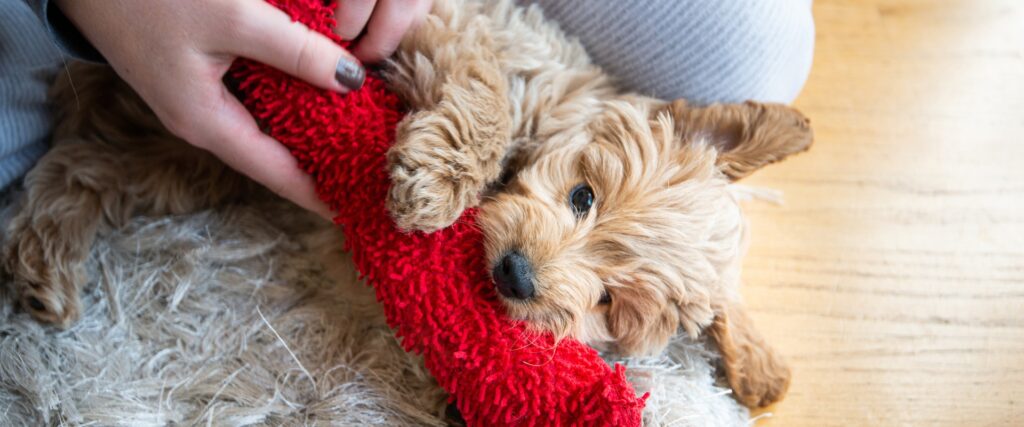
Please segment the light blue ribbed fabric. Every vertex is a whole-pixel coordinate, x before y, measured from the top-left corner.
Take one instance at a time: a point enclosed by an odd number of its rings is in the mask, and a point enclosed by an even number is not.
[[[0,188],[5,187],[25,173],[46,150],[51,127],[50,112],[46,96],[48,88],[60,64],[60,50],[54,45],[33,9],[23,0],[0,0]]]
[[[564,31],[580,40],[595,61],[624,87],[663,99],[683,98],[697,103],[734,102],[749,100],[789,103],[799,94],[808,76],[813,56],[815,31],[809,0],[521,0],[521,3],[540,5],[548,18],[558,21]]]

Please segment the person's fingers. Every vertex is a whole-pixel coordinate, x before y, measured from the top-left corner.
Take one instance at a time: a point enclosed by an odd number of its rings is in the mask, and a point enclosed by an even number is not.
[[[387,58],[395,51],[405,33],[425,15],[431,4],[431,0],[379,0],[368,23],[365,34],[358,42],[353,51],[354,55],[364,62],[370,63],[378,62]]]
[[[335,14],[336,24],[334,32],[344,40],[353,40],[362,32],[370,18],[376,4],[377,0],[340,0]]]
[[[235,40],[225,42],[231,51],[227,53],[245,57],[267,64],[322,88],[344,92],[360,88],[365,78],[365,70],[357,59],[325,36],[309,29],[305,25],[291,20],[287,14],[264,2],[252,2],[251,7],[243,8],[245,16],[239,17],[240,27]]]
[[[312,178],[298,167],[296,160],[284,146],[259,130],[254,120],[239,102],[221,85],[220,106],[215,114],[209,114],[210,119],[197,124],[202,136],[196,137],[207,141],[189,141],[211,152],[234,169],[245,174],[277,194],[329,220],[333,217],[331,211],[316,195]]]

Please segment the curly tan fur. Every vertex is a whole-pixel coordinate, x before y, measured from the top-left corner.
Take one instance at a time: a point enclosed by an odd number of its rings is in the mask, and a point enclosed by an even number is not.
[[[8,225],[3,257],[7,271],[13,275],[24,308],[39,320],[65,327],[79,316],[79,290],[88,279],[84,266],[85,257],[97,233],[118,227],[135,215],[163,215],[190,212],[253,192],[256,187],[213,157],[171,136],[137,96],[106,67],[75,64],[73,80],[60,78],[53,89],[55,105],[60,108],[53,147],[26,176],[24,183],[26,193],[22,207]]]
[[[452,7],[455,2],[441,2],[425,25],[407,39],[396,59],[391,82],[417,112],[402,124],[397,145],[389,157],[395,187],[388,204],[399,225],[427,232],[451,224],[465,208],[485,198],[479,219],[492,266],[511,250],[524,254],[532,266],[537,297],[526,301],[502,298],[511,314],[559,336],[572,336],[628,355],[660,351],[680,327],[693,337],[715,323],[715,304],[736,305],[744,223],[738,206],[727,190],[728,183],[809,147],[812,139],[807,118],[786,106],[751,103],[693,108],[683,100],[669,103],[617,91],[577,44],[549,26],[536,10],[511,9],[506,3]],[[745,404],[767,404],[781,397],[790,373],[767,346],[753,347],[752,331],[720,343],[724,353],[746,356],[725,358],[727,375],[743,375],[747,395],[737,394]],[[567,204],[569,190],[584,182],[597,191],[597,210],[578,221]],[[496,184],[498,159],[504,159],[506,176],[515,176],[510,185],[493,195],[485,189]],[[719,330],[715,337],[730,338],[730,331],[750,331],[748,326]],[[603,295],[611,296],[611,304],[600,304]],[[768,393],[756,399],[749,394]],[[492,80],[495,71],[502,79]]]
[[[615,100],[605,103],[605,109],[582,133],[574,131],[548,140],[502,192],[481,207],[480,224],[485,233],[487,252],[493,264],[512,249],[527,256],[532,265],[537,296],[531,300],[503,299],[512,315],[558,335],[578,337],[595,346],[627,354],[648,354],[660,351],[680,327],[693,337],[708,329],[722,351],[725,372],[741,403],[763,407],[783,397],[791,372],[778,355],[760,339],[743,313],[738,297],[739,265],[744,246],[745,224],[737,201],[730,195],[728,170],[739,170],[736,165],[766,164],[786,153],[804,150],[812,140],[804,118],[788,107],[753,104],[679,109],[679,103],[663,107],[657,100],[639,103]],[[595,208],[578,220],[568,204],[570,189],[585,183],[595,190]],[[745,131],[716,134],[718,128],[741,129]],[[600,302],[605,293],[611,298],[609,304]]]
[[[811,144],[810,121],[795,110],[778,105],[770,105],[747,102],[743,104],[715,105],[705,108],[692,108],[683,100],[677,100],[668,107],[670,114],[676,118],[677,131],[685,140],[705,137],[722,152],[718,161],[721,170],[732,180],[738,180],[767,165],[781,160],[788,156],[809,149]]]
[[[477,205],[477,196],[484,186],[498,178],[502,169],[502,159],[510,141],[508,110],[507,83],[495,55],[497,51],[486,21],[478,19],[471,11],[447,8],[442,2],[431,16],[407,37],[395,60],[397,72],[392,75],[393,88],[403,95],[413,111],[396,130],[396,143],[387,154],[393,183],[389,193],[388,208],[399,227],[433,231],[449,225],[467,208]]]
[[[791,371],[777,353],[773,352],[753,326],[752,322],[738,302],[722,306],[717,306],[715,319],[706,332],[718,345],[727,380],[737,400],[748,407],[760,407],[767,406],[781,399],[789,387]]]
[[[695,108],[680,100],[672,103],[617,91],[608,77],[592,64],[581,46],[544,20],[538,8],[518,9],[508,1],[436,0],[432,14],[404,40],[386,71],[389,83],[413,110],[400,125],[388,159],[393,183],[387,206],[400,228],[431,231],[451,224],[467,207],[482,206],[478,222],[484,233],[487,257],[493,266],[508,250],[520,251],[533,267],[536,297],[530,300],[501,299],[511,315],[560,337],[573,336],[598,347],[628,355],[660,352],[680,328],[692,337],[707,332],[720,345],[726,375],[740,402],[754,407],[781,399],[789,379],[789,369],[754,331],[739,302],[738,288],[745,224],[736,200],[730,195],[729,182],[810,146],[812,134],[804,117],[788,107],[752,103]],[[180,213],[254,194],[249,183],[204,152],[190,147],[168,134],[136,96],[109,71],[83,65],[73,72],[77,95],[65,82],[56,88],[57,104],[65,108],[54,148],[26,178],[26,205],[11,224],[5,251],[6,266],[18,281],[24,305],[39,320],[67,326],[78,315],[78,290],[87,279],[83,258],[97,233],[120,225],[131,215]],[[578,184],[588,184],[595,192],[597,205],[581,218],[568,205],[568,192]]]
[[[594,113],[601,97],[611,95],[614,90],[605,76],[591,64],[581,46],[569,41],[534,8],[529,10],[513,7],[510,2],[440,1],[435,3],[430,16],[405,38],[391,62],[388,80],[393,90],[402,95],[413,111],[398,127],[395,144],[388,157],[393,185],[389,195],[388,208],[400,227],[411,230],[432,231],[450,225],[466,208],[478,205],[482,192],[499,178],[511,152],[527,150],[548,133],[584,124],[586,115]]]

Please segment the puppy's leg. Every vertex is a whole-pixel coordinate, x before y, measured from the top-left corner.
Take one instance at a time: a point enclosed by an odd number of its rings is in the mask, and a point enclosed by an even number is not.
[[[25,204],[9,224],[5,238],[4,257],[5,267],[12,276],[23,307],[39,321],[66,327],[79,316],[78,290],[86,280],[82,263],[99,225],[104,202],[115,202],[116,197],[103,197],[101,189],[115,178],[116,168],[108,167],[107,150],[102,153],[81,149],[87,146],[100,147],[84,143],[58,146],[51,150],[25,178],[26,193]],[[96,167],[76,168],[80,161],[91,163],[100,162]]]
[[[134,148],[116,147],[98,142],[63,142],[47,153],[25,179],[26,193],[22,208],[9,223],[4,244],[4,264],[13,278],[23,307],[39,321],[67,328],[80,314],[79,290],[89,280],[84,265],[95,236],[104,230],[121,225],[136,213],[154,214],[183,213],[225,199],[243,187],[243,181],[207,155],[178,141],[140,141]]]
[[[788,388],[791,376],[790,369],[781,356],[766,344],[762,336],[755,330],[751,320],[740,303],[733,303],[727,306],[717,308],[715,319],[706,331],[716,342],[722,357],[722,362],[727,379],[737,401],[750,408],[765,407],[782,399]]]
[[[503,159],[510,146],[510,117],[506,79],[496,56],[497,49],[489,36],[487,19],[471,19],[469,12],[450,10],[452,3],[442,1],[437,4],[433,14],[405,39],[394,61],[394,68],[389,77],[393,88],[409,102],[413,112],[398,126],[395,144],[387,154],[392,182],[386,205],[400,228],[410,230],[434,231],[452,224],[465,209],[477,205],[480,191],[500,177]]]

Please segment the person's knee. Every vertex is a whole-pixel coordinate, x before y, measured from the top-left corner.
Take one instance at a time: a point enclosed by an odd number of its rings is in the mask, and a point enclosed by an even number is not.
[[[736,102],[748,100],[789,103],[799,95],[808,77],[813,57],[815,30],[809,1],[795,0],[735,0],[736,3],[759,4],[755,7],[746,8],[743,19],[718,24],[713,28],[723,28],[723,34],[709,36],[725,42],[713,47],[705,54],[719,57],[718,66],[699,71],[704,74],[697,78],[708,82],[704,92],[694,94],[696,99],[703,102]]]
[[[809,0],[729,0],[714,2],[687,1],[690,13],[677,17],[679,29],[662,31],[670,48],[659,57],[653,57],[650,75],[641,77],[651,82],[651,86],[638,85],[654,95],[665,98],[683,98],[702,104],[751,100],[788,103],[796,98],[807,79],[813,56],[815,31]]]
[[[569,34],[578,37],[596,62],[618,80],[623,88],[666,99],[684,98],[697,103],[732,102],[747,100],[790,102],[796,97],[806,80],[813,55],[814,27],[809,0],[725,0],[710,2],[699,0],[656,0],[640,3],[605,0],[520,0],[540,4],[548,17],[560,23]]]

